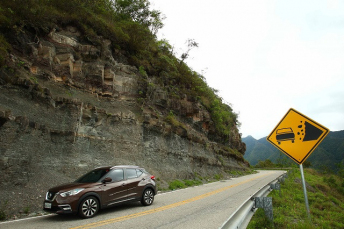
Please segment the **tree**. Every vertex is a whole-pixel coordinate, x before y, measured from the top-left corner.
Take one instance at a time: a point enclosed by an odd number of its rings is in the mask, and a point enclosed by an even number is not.
[[[259,161],[255,167],[258,168],[271,168],[276,167],[274,163],[272,162],[270,161],[272,160],[267,159],[264,161],[259,160]]]
[[[310,161],[305,161],[303,164],[304,167],[307,168],[311,167],[312,166]]]
[[[336,164],[337,168],[337,174],[342,178],[344,178],[344,160],[340,163],[338,163]]]
[[[189,56],[189,52],[195,47],[198,47],[199,44],[193,39],[189,39],[185,42],[187,43],[187,48],[186,52],[184,52],[181,56],[181,63],[183,63],[185,59],[186,60]]]
[[[143,25],[149,28],[151,32],[155,35],[156,35],[157,31],[163,27],[163,25],[162,21],[164,18],[159,10],[149,10],[150,4],[151,3],[147,0],[116,0],[114,5],[115,9],[115,10],[120,18],[124,20],[128,20],[130,19]]]

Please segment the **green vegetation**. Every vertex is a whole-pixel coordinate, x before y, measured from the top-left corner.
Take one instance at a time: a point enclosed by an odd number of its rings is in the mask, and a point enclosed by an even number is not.
[[[3,66],[5,64],[5,60],[8,54],[11,49],[11,46],[10,45],[6,40],[3,35],[0,34],[0,66]],[[1,9],[0,11],[0,16],[1,14]],[[1,20],[1,15],[0,17],[0,22]]]
[[[248,228],[303,228],[344,228],[344,180],[343,176],[338,176],[333,174],[321,173],[309,168],[304,170],[308,198],[310,210],[311,219],[309,222],[306,210],[300,172],[298,169],[295,168],[290,171],[288,178],[281,185],[281,196],[279,195],[279,191],[272,191],[269,195],[273,200],[273,215],[274,219],[272,223],[265,217],[264,209],[258,209],[248,226]]]
[[[203,182],[199,180],[184,180],[184,182],[187,187],[192,186],[197,186],[203,184]]]
[[[180,180],[175,180],[170,182],[169,183],[169,189],[172,190],[179,189],[187,187],[186,186],[184,182]]]
[[[236,177],[238,176],[242,176],[246,174],[251,174],[255,172],[253,170],[245,171],[246,172],[241,171],[231,170],[232,171],[228,171],[227,173],[232,175]]]
[[[4,210],[2,208],[0,211],[0,221],[5,220],[6,220],[7,216],[6,218],[6,214]]]
[[[152,78],[154,78],[154,83],[167,92],[171,98],[192,98],[204,105],[209,112],[216,128],[215,133],[217,141],[227,142],[232,128],[238,124],[237,115],[228,104],[224,103],[221,97],[217,95],[217,91],[208,86],[203,76],[194,71],[183,62],[189,55],[189,51],[193,48],[198,47],[198,43],[192,39],[189,39],[187,49],[180,59],[174,55],[173,48],[166,40],[157,40],[156,32],[163,27],[161,12],[151,9],[149,0],[34,0],[19,1],[14,0],[0,1],[0,35],[0,56],[0,66],[6,66],[6,59],[11,50],[10,42],[17,43],[18,37],[24,37],[32,44],[38,44],[39,37],[43,37],[52,31],[60,29],[70,25],[76,27],[82,34],[80,42],[90,43],[101,46],[101,37],[108,39],[112,42],[112,50],[129,64],[137,67],[141,76],[139,93],[143,100],[137,100],[142,104],[149,105],[150,95],[152,87]],[[174,122],[172,116],[169,121]]]
[[[186,128],[184,124],[184,123],[178,121],[175,116],[173,112],[174,111],[170,111],[168,115],[165,117],[165,121],[171,124],[172,126],[177,127],[181,127],[185,129]]]
[[[223,175],[221,174],[215,174],[214,177],[214,179],[218,181],[219,180],[223,179]]]
[[[272,160],[267,159],[264,161],[258,161],[258,163],[254,166],[257,168],[274,168],[278,166],[276,165],[275,164],[270,161]]]
[[[281,169],[288,167],[295,167],[296,165],[292,160],[286,161],[278,161],[276,164],[271,161],[270,159],[267,159],[263,161],[259,160],[257,164],[253,167],[260,169],[258,168],[267,169],[272,168],[270,169],[283,168]],[[307,161],[306,160],[303,164],[304,169],[305,168],[307,168],[311,167],[311,162]]]
[[[196,186],[201,185],[205,183],[214,182],[221,180],[225,178],[223,174],[214,174],[213,177],[203,177],[197,173],[194,174],[194,179],[189,179],[183,180],[177,179],[169,182],[168,185],[168,190],[173,190],[185,188],[192,186]],[[227,174],[235,176],[241,176],[254,173],[256,171],[251,170],[239,171],[232,170],[230,171],[226,171]]]
[[[169,182],[169,189],[172,190],[180,189],[192,186],[195,186],[203,184],[204,183],[200,180],[178,180],[179,179]]]
[[[184,188],[188,187],[201,185],[201,184],[210,182],[217,181],[224,178],[222,174],[215,174],[213,178],[212,179],[208,178],[206,178],[199,176],[196,172],[195,177],[195,179],[180,180],[178,179],[172,181],[168,183],[169,185],[168,189],[171,190],[181,189]]]
[[[29,214],[30,212],[30,208],[31,207],[27,206],[25,207],[23,212],[26,214]]]
[[[201,184],[206,183],[210,181],[217,181],[223,178],[224,177],[220,174],[215,174],[213,179],[210,180],[205,178],[189,180],[181,180],[177,179],[170,182],[169,181],[169,185],[168,189],[171,190],[181,189],[193,186],[203,185]]]
[[[5,220],[7,217],[7,213],[6,215],[5,209],[7,208],[8,202],[9,201],[4,201],[6,202],[1,203],[0,208],[0,221],[3,220]]]

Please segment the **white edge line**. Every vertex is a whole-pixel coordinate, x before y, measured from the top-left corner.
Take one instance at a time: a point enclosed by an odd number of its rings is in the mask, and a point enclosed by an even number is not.
[[[27,220],[40,218],[55,215],[53,214],[46,214],[48,215],[36,216],[30,217],[21,219],[11,220],[3,222],[0,222],[0,225],[3,224],[11,223],[16,222],[23,221]]]

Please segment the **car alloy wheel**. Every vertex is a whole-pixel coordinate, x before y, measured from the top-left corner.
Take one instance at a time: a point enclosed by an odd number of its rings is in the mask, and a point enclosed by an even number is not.
[[[142,205],[147,206],[151,205],[153,203],[154,199],[154,194],[152,190],[153,189],[146,189],[143,194],[142,199],[141,201]]]
[[[81,203],[79,209],[79,215],[83,218],[90,218],[94,216],[98,211],[99,209],[99,205],[98,200],[94,197],[86,197]]]

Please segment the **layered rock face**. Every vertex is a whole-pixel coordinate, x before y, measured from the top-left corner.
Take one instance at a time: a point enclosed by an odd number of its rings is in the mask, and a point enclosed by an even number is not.
[[[63,30],[50,32],[46,37],[22,36],[13,42],[14,51],[11,55],[9,65],[0,71],[0,193],[0,202],[6,206],[9,215],[22,211],[27,207],[32,211],[40,209],[43,199],[48,188],[63,183],[72,181],[84,173],[96,167],[105,165],[134,164],[144,167],[158,178],[160,187],[166,187],[166,181],[177,179],[190,179],[196,176],[211,177],[217,174],[228,175],[229,170],[247,170],[248,164],[240,154],[245,153],[245,146],[236,127],[232,128],[232,135],[226,146],[209,140],[209,134],[215,133],[209,113],[198,103],[189,98],[173,99],[160,87],[151,88],[149,101],[143,104],[139,100],[140,88],[139,84],[140,74],[136,67],[120,63],[121,55],[112,50],[110,41],[102,39],[99,45],[79,42],[80,33],[74,28],[69,26]],[[170,113],[170,119],[166,118]]]

